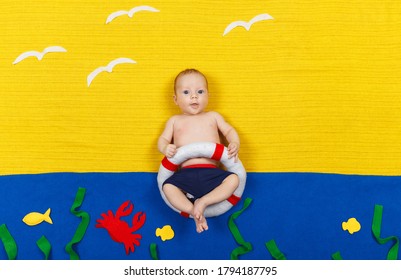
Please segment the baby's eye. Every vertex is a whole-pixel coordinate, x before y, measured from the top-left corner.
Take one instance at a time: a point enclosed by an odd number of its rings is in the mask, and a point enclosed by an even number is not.
[[[183,93],[184,94],[186,95],[190,93],[189,92],[188,90],[184,90]]]
[[[203,90],[198,90],[198,94],[202,94],[206,91]]]

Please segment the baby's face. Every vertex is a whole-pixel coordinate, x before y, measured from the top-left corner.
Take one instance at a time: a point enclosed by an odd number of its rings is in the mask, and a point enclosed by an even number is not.
[[[203,112],[206,107],[208,103],[208,93],[207,84],[205,78],[201,75],[197,73],[192,73],[181,76],[177,81],[176,86],[176,90],[174,98],[175,103],[180,107],[181,111],[185,114],[191,115],[195,115]]]

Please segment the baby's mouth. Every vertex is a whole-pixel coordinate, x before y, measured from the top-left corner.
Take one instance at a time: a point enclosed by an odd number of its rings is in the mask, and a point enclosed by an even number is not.
[[[191,103],[190,106],[194,108],[196,108],[200,105],[197,103]]]

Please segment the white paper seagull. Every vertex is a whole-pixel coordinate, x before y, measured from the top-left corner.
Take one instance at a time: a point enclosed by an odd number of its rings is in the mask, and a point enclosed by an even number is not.
[[[158,12],[160,11],[150,6],[137,6],[128,11],[122,10],[111,13],[108,17],[106,21],[106,25],[117,17],[124,15],[128,15],[131,19],[132,18],[134,14],[140,11],[147,11],[154,12]]]
[[[128,63],[134,64],[137,62],[133,60],[128,58],[117,58],[109,63],[107,66],[102,66],[97,68],[87,76],[87,86],[89,87],[94,78],[100,73],[104,71],[106,71],[110,73],[112,72],[114,67],[119,64]]]
[[[34,51],[28,51],[21,54],[14,60],[13,64],[15,64],[23,60],[28,57],[36,57],[39,61],[40,59],[41,61],[45,54],[52,52],[68,52],[63,47],[57,46],[52,46],[45,48],[42,52]]]
[[[229,24],[225,29],[223,35],[224,36],[228,33],[233,29],[239,26],[243,27],[248,31],[254,23],[264,20],[269,20],[273,19],[273,17],[266,13],[262,14],[260,14],[251,19],[249,22],[243,21],[236,21]]]

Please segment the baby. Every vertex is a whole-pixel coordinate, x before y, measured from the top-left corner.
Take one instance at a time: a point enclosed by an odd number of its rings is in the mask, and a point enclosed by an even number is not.
[[[173,157],[179,147],[195,142],[209,142],[220,143],[220,132],[228,142],[228,157],[237,160],[240,143],[239,137],[235,129],[229,124],[224,119],[219,113],[205,110],[207,106],[209,96],[207,79],[202,73],[195,69],[188,69],[179,73],[175,79],[174,88],[175,93],[173,97],[175,103],[180,109],[182,113],[171,117],[167,122],[164,130],[158,140],[158,150],[167,157]],[[208,158],[192,158],[182,163],[181,168],[163,183],[163,191],[168,201],[177,209],[183,212],[191,214],[194,219],[197,232],[202,232],[208,229],[207,221],[204,216],[204,212],[207,206],[218,203],[230,197],[239,185],[239,179],[237,175],[231,172],[218,168],[218,162]],[[194,198],[189,200],[186,194]]]

